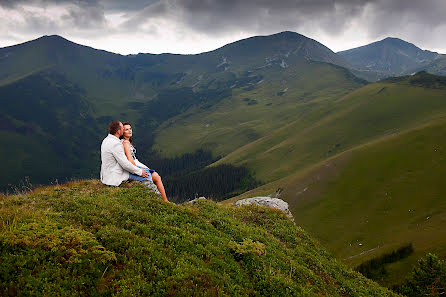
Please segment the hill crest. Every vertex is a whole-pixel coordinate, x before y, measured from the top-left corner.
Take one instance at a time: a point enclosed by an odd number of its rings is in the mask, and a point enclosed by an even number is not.
[[[84,294],[99,295],[134,295],[202,296],[241,295],[272,296],[307,295],[346,296],[392,296],[396,295],[340,264],[300,228],[296,226],[281,212],[262,207],[252,206],[237,208],[222,206],[210,201],[200,201],[191,206],[167,204],[155,198],[140,184],[128,187],[105,187],[98,181],[90,180],[37,189],[32,193],[1,197],[0,241],[2,264],[0,293],[62,295]]]

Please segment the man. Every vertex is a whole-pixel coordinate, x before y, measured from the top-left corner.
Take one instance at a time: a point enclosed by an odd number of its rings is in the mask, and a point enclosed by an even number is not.
[[[112,186],[119,186],[124,181],[129,180],[129,173],[144,177],[148,177],[149,173],[134,165],[129,161],[125,155],[123,146],[119,138],[124,132],[123,124],[119,121],[114,121],[109,124],[109,134],[103,141],[101,147],[101,160],[102,162],[100,175],[102,183]]]

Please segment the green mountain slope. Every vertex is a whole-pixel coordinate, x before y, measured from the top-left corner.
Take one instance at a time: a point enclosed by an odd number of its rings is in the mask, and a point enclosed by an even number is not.
[[[446,121],[441,119],[411,130],[403,132],[375,141],[340,154],[318,165],[259,189],[255,192],[264,194],[274,192],[278,188],[282,189],[281,198],[289,202],[293,213],[301,225],[312,233],[340,258],[351,265],[355,266],[366,260],[394,250],[407,243],[413,243],[414,254],[403,261],[388,266],[389,274],[382,281],[386,284],[398,283],[417,260],[428,252],[434,252],[442,258],[446,257],[445,223],[446,207],[444,182],[446,153],[445,148]],[[244,194],[250,196],[257,193]]]
[[[60,186],[42,188],[24,195],[1,197],[0,220],[0,251],[2,262],[0,273],[0,294],[5,295],[96,295],[140,296],[145,295],[184,296],[393,296],[396,295],[342,265],[313,240],[300,228],[294,225],[283,213],[262,207],[245,207],[237,209],[223,206],[207,201],[188,206],[167,204],[157,199],[142,186],[137,184],[129,188],[105,187],[97,181],[83,181]]]
[[[2,156],[2,169],[0,174],[1,188],[9,184],[15,184],[26,176],[34,183],[46,183],[67,177],[96,176],[97,165],[89,161],[98,158],[99,153],[97,149],[98,143],[97,138],[102,134],[98,127],[98,123],[93,117],[92,107],[86,98],[85,91],[69,82],[63,75],[47,70],[39,72],[5,85],[0,86],[0,103],[3,107],[0,111],[0,140],[0,152]]]
[[[316,117],[311,120],[317,120],[322,109],[333,104],[336,100],[355,89],[364,85],[364,81],[358,79],[345,69],[330,64],[307,61],[303,59],[296,59],[292,65],[285,69],[278,66],[267,70],[259,70],[254,73],[262,77],[262,81],[247,87],[237,88],[232,88],[232,96],[205,110],[199,108],[190,110],[168,121],[156,130],[155,146],[163,155],[174,156],[185,152],[190,152],[200,148],[205,148],[211,151],[216,155],[226,155],[241,146],[251,142],[299,119],[307,119],[310,112]]]
[[[197,55],[145,54],[123,56],[79,45],[57,36],[47,36],[22,44],[0,49],[0,101],[7,104],[2,110],[0,120],[6,123],[6,133],[0,141],[0,147],[24,147],[25,140],[29,142],[24,153],[8,148],[3,150],[16,165],[0,184],[0,189],[4,190],[8,184],[16,184],[27,175],[33,183],[46,183],[57,178],[88,177],[97,176],[99,169],[98,145],[106,133],[107,125],[113,118],[133,122],[139,155],[142,160],[158,158],[152,151],[152,145],[159,126],[167,127],[175,122],[177,118],[199,118],[223,106],[231,108],[231,102],[238,101],[255,109],[261,105],[263,109],[259,112],[252,112],[251,118],[268,114],[272,121],[263,125],[264,130],[272,130],[289,121],[296,115],[289,111],[286,102],[299,96],[300,101],[308,101],[318,97],[335,98],[363,85],[364,81],[359,81],[347,70],[333,64],[344,65],[345,61],[327,48],[317,42],[297,33],[283,32],[269,36],[259,36],[235,42],[214,51]],[[186,133],[177,138],[175,155],[180,156],[204,148],[213,152],[213,159],[265,134],[252,124],[246,122],[247,129],[240,129],[241,136],[231,149],[212,149],[210,145],[204,147],[186,145],[191,140]],[[24,137],[24,131],[30,129],[35,137]],[[276,98],[276,103],[283,106],[276,109],[273,103]],[[322,81],[314,82],[314,76],[320,77]],[[236,110],[245,114],[251,110]],[[86,127],[85,131],[76,127]],[[42,155],[33,154],[34,150]]]
[[[411,257],[386,267],[389,273],[382,279],[382,283],[388,285],[400,282],[416,261],[427,252],[434,252],[442,258],[446,257],[446,245],[444,229],[446,210],[444,186],[445,168],[444,163],[446,156],[444,152],[446,127],[445,117],[446,83],[443,77],[432,76],[426,73],[420,73],[415,76],[392,79],[393,83],[378,83],[364,87],[342,100],[358,103],[343,113],[338,113],[308,130],[312,132],[295,137],[282,137],[290,142],[268,143],[281,152],[286,152],[300,140],[300,145],[307,144],[305,157],[313,161],[302,158],[303,148],[294,155],[290,152],[280,159],[281,154],[273,154],[274,150],[265,151],[276,161],[276,167],[268,163],[262,152],[250,161],[255,171],[271,178],[275,172],[283,172],[282,178],[242,195],[242,197],[280,193],[280,197],[290,203],[290,208],[300,224],[319,239],[341,259],[353,266],[380,255],[391,252],[408,243],[413,243],[415,251]],[[339,147],[332,144],[337,131],[343,131],[342,135],[351,145],[339,141]],[[261,149],[272,137],[254,144]],[[300,169],[293,172],[288,168],[289,164],[300,165]],[[256,146],[252,145],[245,150],[253,151]],[[322,161],[316,165],[316,156]],[[332,151],[323,151],[324,146]]]
[[[322,161],[338,153],[381,137],[428,122],[446,115],[446,88],[429,88],[437,77],[427,74],[421,73],[415,76],[403,78],[397,82],[387,82],[377,83],[366,86],[315,110],[304,114],[300,119],[240,148],[216,163],[246,164],[255,174],[257,178],[265,182],[269,182],[279,179]],[[412,79],[418,82],[415,84],[408,82]]]

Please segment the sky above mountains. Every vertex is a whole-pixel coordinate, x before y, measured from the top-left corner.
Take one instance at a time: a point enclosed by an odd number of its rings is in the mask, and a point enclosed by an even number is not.
[[[334,51],[338,51],[360,46],[391,36],[403,39],[425,49],[446,53],[446,19],[444,15],[446,8],[446,0],[279,0],[135,0],[131,1],[113,0],[0,0],[0,47],[17,44],[46,35],[56,34],[78,43],[109,51],[123,54],[150,53],[172,53],[191,54],[212,50],[231,42],[256,35],[268,35],[283,31],[293,31],[303,34],[324,44]]]

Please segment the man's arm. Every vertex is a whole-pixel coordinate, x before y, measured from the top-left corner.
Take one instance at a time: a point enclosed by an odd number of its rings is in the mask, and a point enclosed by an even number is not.
[[[134,161],[136,166],[138,167],[142,167],[149,168],[148,166],[142,163],[137,159],[135,160]]]
[[[125,155],[123,145],[119,142],[115,142],[117,143],[113,144],[112,151],[113,155],[122,168],[127,171],[136,175],[143,176],[145,178],[144,173],[148,174],[147,172],[137,167],[130,162]]]

